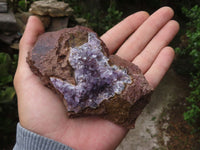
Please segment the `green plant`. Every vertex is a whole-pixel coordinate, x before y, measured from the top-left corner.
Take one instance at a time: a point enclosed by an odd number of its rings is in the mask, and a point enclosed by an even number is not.
[[[29,1],[25,0],[19,0],[18,3],[19,8],[24,11],[27,11],[28,9],[28,5]]]
[[[16,102],[15,91],[13,87],[13,79],[14,73],[16,69],[17,61],[17,55],[13,55],[13,58],[11,58],[9,54],[5,53],[0,53],[0,69],[1,67],[0,76],[0,149],[7,149],[8,144],[9,145],[13,145],[13,143],[15,139],[15,129],[17,121],[17,111]],[[9,138],[13,137],[12,138],[12,139]]]
[[[12,100],[15,94],[15,91],[13,87],[9,85],[11,84],[13,80],[13,76],[11,75],[10,70],[9,70],[12,65],[12,63],[11,59],[9,55],[5,53],[0,53],[0,66],[1,70],[0,79],[0,103],[4,103],[8,102]],[[13,66],[12,68],[14,69]]]
[[[200,130],[200,100],[200,71],[199,71],[197,75],[192,75],[193,80],[190,83],[190,87],[192,90],[190,93],[189,97],[187,97],[187,100],[190,104],[191,105],[187,107],[187,111],[184,114],[184,119],[190,123],[190,124],[195,126],[196,128],[196,130]]]
[[[185,34],[186,38],[186,40],[184,40],[185,43],[182,42],[181,46],[175,49],[179,59],[182,58],[187,58],[187,61],[180,65],[184,66],[186,70],[190,71],[190,75],[189,73],[191,79],[190,84],[191,91],[189,97],[186,98],[189,104],[191,104],[187,107],[187,111],[184,114],[184,119],[189,123],[192,125],[196,126],[196,130],[200,130],[200,7],[197,5],[190,9],[186,9],[184,6],[182,10],[183,12],[189,20],[187,24],[187,29]],[[185,66],[183,65],[185,64],[187,65]]]
[[[17,2],[17,6],[23,11],[28,11],[29,8],[32,2],[37,1],[35,0],[20,0],[18,1]]]
[[[67,0],[67,1],[74,10],[74,13],[76,17],[81,17],[86,19],[87,21],[88,26],[98,33],[100,35],[107,31],[109,29],[121,20],[122,12],[117,9],[117,6],[115,1],[114,0],[110,0],[109,5],[108,7],[105,3],[104,6],[105,7],[95,7],[95,5],[92,9],[88,7],[87,6],[83,1],[82,3],[78,0]]]
[[[121,11],[117,10],[116,5],[115,3],[111,1],[110,4],[110,6],[107,10],[107,16],[106,14],[104,21],[103,19],[103,24],[105,24],[104,31],[104,32],[108,30],[117,23],[121,20],[121,17],[123,13]]]
[[[108,30],[116,24],[121,20],[122,12],[118,10],[117,11],[116,5],[115,3],[111,1],[110,4],[111,5],[107,8],[106,12],[98,10],[96,10],[94,14],[88,14],[84,17],[87,19],[89,24],[97,33],[101,35],[102,34]]]

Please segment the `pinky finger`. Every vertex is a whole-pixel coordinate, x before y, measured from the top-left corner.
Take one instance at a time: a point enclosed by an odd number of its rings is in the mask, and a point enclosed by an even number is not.
[[[145,74],[145,76],[150,85],[154,88],[158,85],[161,80],[169,68],[173,60],[174,56],[174,52],[173,48],[169,47],[164,47],[166,48],[163,48],[152,65],[149,69]]]

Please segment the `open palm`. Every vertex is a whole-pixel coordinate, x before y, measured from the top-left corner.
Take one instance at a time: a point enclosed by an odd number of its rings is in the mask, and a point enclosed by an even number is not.
[[[87,149],[103,150],[116,148],[127,132],[127,130],[106,120],[94,117],[71,119],[67,118],[66,114],[66,110],[62,102],[57,95],[43,85],[38,77],[33,74],[26,62],[27,52],[31,50],[39,35],[43,33],[44,31],[42,24],[37,17],[30,17],[28,21],[26,29],[20,43],[20,49],[18,66],[15,77],[14,82],[18,98],[18,107],[20,123],[23,127],[41,135],[50,138],[67,145],[75,149],[79,149],[83,150]],[[170,19],[173,17],[173,11],[167,7],[163,7],[150,16],[145,12],[138,12],[128,17],[104,34],[101,38],[106,44],[110,52],[111,53],[115,53],[121,57],[134,63],[139,66],[148,81],[154,89],[158,84],[168,69],[173,59],[174,53],[173,49],[167,46],[176,34],[179,28],[178,23]]]

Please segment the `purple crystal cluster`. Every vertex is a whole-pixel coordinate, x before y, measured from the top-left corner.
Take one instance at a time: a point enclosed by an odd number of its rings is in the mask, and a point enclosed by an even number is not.
[[[77,113],[78,112],[86,107],[95,108],[104,100],[106,100],[112,97],[116,94],[120,94],[124,89],[126,84],[131,84],[132,82],[131,77],[127,73],[125,69],[121,69],[115,65],[111,66],[108,64],[109,59],[103,54],[102,49],[101,42],[94,33],[90,32],[92,33],[88,33],[88,42],[78,47],[71,48],[69,56],[69,62],[71,66],[74,70],[76,85],[67,82],[62,80],[55,77],[50,77],[50,79],[55,88],[61,92],[64,96],[64,98],[67,102],[68,106],[68,111],[73,111]]]

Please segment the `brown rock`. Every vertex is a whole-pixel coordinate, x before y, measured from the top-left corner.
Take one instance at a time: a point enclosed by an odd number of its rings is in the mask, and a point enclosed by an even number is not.
[[[56,31],[61,29],[66,28],[68,27],[69,17],[57,17],[55,18],[51,18],[51,22],[47,31]]]
[[[15,15],[17,22],[18,25],[20,29],[20,33],[21,32],[23,33],[29,17],[31,16],[31,13],[29,12],[22,12],[20,13],[16,13]],[[36,15],[41,21],[46,29],[47,28],[48,28],[50,24],[51,20],[52,19],[48,16],[42,16]]]
[[[27,22],[28,18],[32,15],[28,12],[22,12],[20,13],[16,13],[15,15],[18,27],[19,27],[19,30],[22,34],[24,32],[26,24],[27,24]]]
[[[83,18],[75,18],[75,21],[80,25],[85,25],[87,22],[87,20]]]
[[[10,45],[10,48],[17,50],[19,50],[19,43],[12,43],[14,44]]]
[[[45,29],[49,27],[51,22],[51,18],[48,16],[41,16],[37,15],[37,16],[41,21],[42,22],[44,27],[45,27]]]
[[[93,31],[85,27],[78,26],[74,28],[69,28],[60,30],[56,32],[52,32],[46,33],[40,36],[33,49],[28,56],[27,61],[31,69],[35,74],[39,76],[45,85],[50,88],[60,96],[63,100],[67,109],[68,105],[61,92],[60,92],[55,88],[50,80],[50,77],[56,77],[60,79],[68,82],[75,85],[74,71],[70,64],[68,59],[69,57],[70,48],[80,46],[88,42],[88,33],[93,32]],[[101,102],[98,107],[94,108],[89,107],[85,108],[78,112],[71,111],[67,113],[69,117],[74,118],[74,117],[93,116],[98,116],[105,119],[109,120],[117,124],[127,128],[134,128],[134,124],[136,119],[149,101],[152,90],[145,78],[142,74],[139,68],[135,65],[115,55],[111,55],[109,56],[108,51],[104,43],[101,41],[102,50],[105,56],[109,57],[109,65],[117,65],[119,68],[127,70],[127,74],[131,77],[133,83],[126,85],[121,94],[116,94],[112,97],[107,100]]]
[[[40,0],[42,1],[36,1],[31,4],[31,8],[29,10],[32,14],[44,16],[48,15],[52,17],[56,17],[71,16],[73,11],[73,9],[69,7],[69,4],[67,3],[62,2],[58,2],[54,0],[48,0],[44,1]]]

